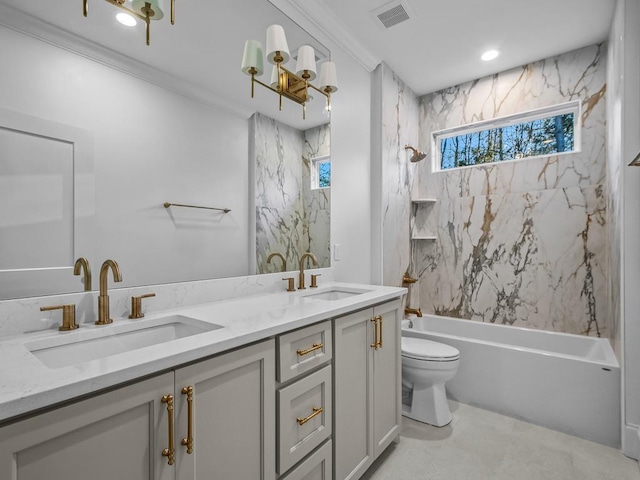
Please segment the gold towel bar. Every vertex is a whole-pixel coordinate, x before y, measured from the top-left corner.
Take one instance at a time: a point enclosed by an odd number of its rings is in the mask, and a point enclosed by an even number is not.
[[[223,208],[209,207],[192,205],[173,203],[165,202],[164,205],[165,208],[168,208],[172,206],[191,208],[206,209],[221,211],[225,213],[227,213],[231,212],[231,210],[227,208]]]

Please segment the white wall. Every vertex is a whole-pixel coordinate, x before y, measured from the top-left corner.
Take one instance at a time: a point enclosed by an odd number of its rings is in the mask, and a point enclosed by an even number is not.
[[[619,43],[622,49],[621,64],[615,73],[620,82],[621,103],[622,173],[622,212],[621,299],[621,315],[623,382],[623,429],[622,448],[624,453],[636,459],[640,458],[640,297],[637,292],[640,281],[640,251],[637,247],[640,243],[640,168],[626,166],[640,151],[640,88],[640,32],[637,27],[640,20],[640,4],[635,0],[619,0],[613,24],[610,41]]]

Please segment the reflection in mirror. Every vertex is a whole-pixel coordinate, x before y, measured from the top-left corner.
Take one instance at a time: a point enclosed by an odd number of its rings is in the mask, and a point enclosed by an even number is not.
[[[285,99],[282,111],[278,110],[278,96],[264,89],[250,98],[250,81],[239,67],[245,40],[253,36],[262,40],[270,23],[284,26],[293,58],[301,45],[313,45],[320,64],[329,58],[329,51],[265,0],[201,2],[196,10],[191,2],[181,4],[175,27],[164,21],[154,24],[151,46],[144,45],[140,31],[119,26],[114,19],[117,9],[102,0],[91,3],[91,14],[85,19],[77,2],[24,2],[20,0],[0,0],[0,44],[12,47],[0,50],[0,63],[13,66],[0,74],[0,91],[12,93],[0,98],[0,108],[31,118],[36,123],[51,124],[86,133],[93,167],[90,173],[75,170],[72,192],[67,183],[50,205],[63,205],[73,217],[60,224],[67,236],[90,218],[92,228],[64,241],[64,259],[47,260],[38,265],[0,265],[0,299],[83,291],[82,276],[73,276],[73,261],[85,256],[95,270],[108,257],[117,261],[123,273],[122,287],[238,276],[279,269],[273,263],[266,271],[246,252],[254,252],[263,265],[270,251],[255,252],[258,241],[250,224],[256,209],[249,151],[252,116],[257,111],[288,127],[305,133],[327,123],[321,100],[307,108],[307,120],[302,119],[301,106]],[[286,253],[290,270],[296,268],[294,257],[310,249],[319,259],[328,255],[329,190],[316,198],[301,188],[308,180],[282,178],[283,196],[307,196],[308,207],[295,214],[300,221],[290,239]],[[307,163],[313,156],[314,140],[305,141],[298,149],[299,173],[309,176]],[[164,208],[164,202],[230,208],[229,214],[202,209]],[[280,215],[263,215],[260,229],[281,239],[270,219],[280,221]],[[37,187],[34,198],[42,204],[58,190]],[[30,242],[12,238],[12,247],[34,249]],[[51,265],[64,275],[64,281],[53,280]],[[0,163],[8,164],[6,150],[0,146]],[[279,155],[280,147],[264,144],[265,150]],[[33,191],[37,175],[45,172],[34,172],[28,184]],[[2,222],[16,225],[15,211]],[[92,192],[90,200],[78,202],[84,198],[82,189]],[[270,237],[264,248],[276,248]],[[0,197],[6,201],[7,190],[1,190]],[[71,213],[69,197],[76,200]],[[12,182],[17,176],[5,177],[3,181]],[[15,124],[2,126],[15,131]],[[216,55],[199,55],[206,51]]]
[[[330,187],[319,188],[312,185],[312,169],[316,158],[327,158],[330,151],[330,129],[328,124],[302,131],[283,124],[265,115],[255,114],[253,118],[254,152],[249,154],[255,159],[256,258],[256,273],[268,273],[279,271],[280,264],[276,265],[267,262],[270,253],[281,253],[286,260],[287,270],[297,270],[302,253],[310,252],[317,256],[319,267],[330,267]]]

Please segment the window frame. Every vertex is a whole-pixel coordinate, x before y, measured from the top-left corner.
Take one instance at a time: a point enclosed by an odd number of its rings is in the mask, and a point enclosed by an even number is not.
[[[311,160],[310,178],[311,182],[311,190],[318,190],[320,189],[331,188],[331,174],[330,177],[329,186],[323,187],[319,186],[319,179],[320,177],[319,172],[320,164],[327,163],[331,164],[331,156],[329,155],[313,157]]]
[[[513,114],[445,129],[435,131],[431,133],[432,172],[447,172],[461,169],[508,163],[519,161],[524,161],[552,156],[560,156],[570,154],[580,153],[582,145],[581,139],[582,133],[582,104],[580,100],[572,101]],[[509,159],[501,161],[462,166],[443,169],[441,165],[442,155],[440,143],[443,139],[455,137],[463,134],[474,133],[494,128],[505,127],[569,113],[574,113],[574,147],[571,151]]]

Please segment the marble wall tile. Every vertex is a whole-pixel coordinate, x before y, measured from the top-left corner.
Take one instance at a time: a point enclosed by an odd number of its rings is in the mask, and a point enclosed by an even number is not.
[[[331,207],[331,188],[311,189],[311,167],[313,159],[330,156],[331,139],[330,130],[330,125],[326,124],[304,131],[303,162],[303,184],[304,206],[304,220],[303,224],[304,234],[304,249],[313,253],[317,258],[320,266],[330,266],[330,229]]]
[[[490,322],[590,335],[614,336],[617,327],[610,320],[609,224],[610,196],[607,183],[606,70],[607,46],[595,45],[434,93],[420,98],[420,145],[429,145],[434,131],[576,100],[581,102],[582,139],[581,152],[436,172],[429,165],[418,170],[417,188],[419,195],[439,198],[434,207],[421,207],[414,220],[414,228],[435,228],[438,242],[416,244],[414,261],[419,272],[420,306],[424,312]]]
[[[304,233],[304,212],[302,178],[303,167],[302,154],[304,139],[303,132],[283,124],[269,117],[255,113],[255,153],[256,173],[255,177],[257,273],[265,273],[275,271],[266,262],[269,253],[279,252],[285,256],[288,265],[296,265],[303,247]]]
[[[411,197],[416,169],[418,165],[409,161],[410,156],[404,148],[406,144],[421,149],[418,143],[418,120],[419,104],[417,95],[383,63],[374,74],[382,76],[382,136],[380,140],[382,147],[382,180],[383,242],[382,246],[383,258],[383,284],[390,286],[401,286],[404,273],[408,271],[413,275],[412,255],[411,251],[412,247],[410,221],[412,209]],[[410,299],[413,303],[417,303],[417,290]]]
[[[619,326],[621,315],[621,287],[623,283],[622,272],[622,254],[621,250],[623,221],[621,202],[623,193],[622,178],[623,165],[622,140],[622,80],[620,72],[624,63],[623,52],[622,36],[612,34],[608,49],[607,102],[607,196],[609,261],[609,278],[608,287],[609,307],[608,316],[610,320],[612,332],[611,337],[614,349],[620,359],[621,353],[621,340]],[[614,25],[611,32],[618,31],[623,27]],[[617,15],[614,21],[619,21]]]
[[[255,114],[255,155],[256,173],[255,177],[257,273],[273,272],[280,266],[268,265],[266,261],[269,253],[280,252],[286,257],[288,269],[295,269],[303,252],[310,251],[316,255],[320,267],[328,267],[330,263],[330,188],[313,190],[310,183],[310,166],[313,158],[330,155],[330,128],[328,124],[303,131],[295,129],[264,115]]]

